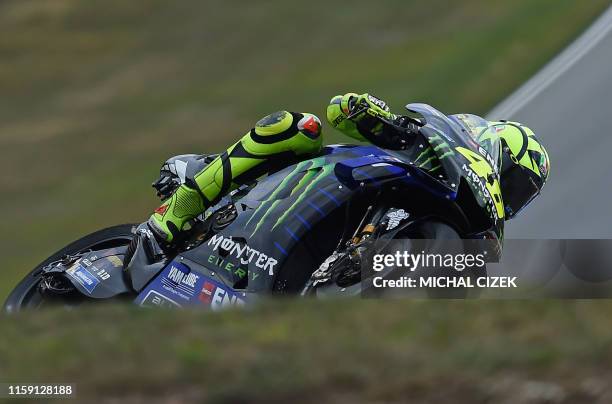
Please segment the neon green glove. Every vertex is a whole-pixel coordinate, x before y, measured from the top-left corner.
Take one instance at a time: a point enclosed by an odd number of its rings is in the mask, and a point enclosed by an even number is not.
[[[327,108],[327,117],[328,121],[331,125],[345,134],[351,137],[361,141],[367,140],[375,144],[381,143],[383,132],[385,128],[385,122],[391,122],[397,119],[397,116],[391,113],[387,104],[383,101],[367,93],[359,95],[354,93],[348,93],[342,96],[339,95],[332,98]]]

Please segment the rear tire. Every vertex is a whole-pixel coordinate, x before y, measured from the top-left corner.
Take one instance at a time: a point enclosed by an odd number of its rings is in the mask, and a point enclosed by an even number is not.
[[[21,311],[25,309],[32,309],[39,308],[45,301],[44,296],[39,293],[38,286],[42,276],[42,268],[52,262],[60,259],[67,254],[73,254],[91,249],[99,249],[125,245],[131,241],[136,224],[122,224],[97,231],[75,241],[55,253],[38,265],[26,275],[10,294],[4,304],[4,311],[8,313],[12,313]]]

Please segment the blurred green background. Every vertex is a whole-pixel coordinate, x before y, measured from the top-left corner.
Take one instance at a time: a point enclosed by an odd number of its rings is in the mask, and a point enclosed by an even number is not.
[[[243,134],[263,115],[281,109],[313,112],[323,117],[327,101],[336,93],[368,91],[388,101],[397,112],[410,100],[431,103],[446,111],[484,113],[532,74],[589,24],[608,5],[606,0],[579,2],[570,0],[462,1],[300,2],[276,1],[257,2],[245,1],[135,1],[18,0],[0,2],[0,177],[2,224],[0,247],[3,262],[0,301],[29,269],[68,242],[94,230],[119,223],[143,221],[158,202],[150,185],[162,161],[171,155],[189,152],[216,152]],[[347,141],[326,127],[326,142]]]
[[[445,111],[484,113],[540,68],[591,23],[610,2],[605,0],[409,1],[294,2],[282,1],[145,1],[7,0],[0,2],[0,208],[2,213],[0,301],[35,264],[72,240],[101,227],[144,220],[158,202],[150,186],[162,161],[177,153],[218,151],[248,130],[259,117],[279,109],[307,111],[323,116],[327,101],[336,93],[368,91],[388,101],[397,112],[411,101],[430,102]],[[611,346],[608,302],[507,302],[369,301],[269,303],[250,311],[222,313],[156,312],[109,306],[70,312],[29,313],[13,318],[0,318],[0,381],[77,381],[81,401],[126,398],[131,402],[225,401],[306,402],[310,394],[325,394],[328,402],[399,402],[413,396],[419,401],[499,402],[512,396],[511,402],[591,402],[609,393]],[[325,126],[327,142],[347,141]]]

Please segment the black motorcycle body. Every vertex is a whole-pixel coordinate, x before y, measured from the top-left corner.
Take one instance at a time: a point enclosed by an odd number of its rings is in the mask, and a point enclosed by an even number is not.
[[[426,222],[443,224],[463,239],[489,239],[498,244],[501,252],[504,217],[498,178],[497,159],[469,136],[467,130],[427,104],[410,104],[406,107],[422,119],[420,133],[409,138],[405,150],[386,150],[375,146],[341,145],[326,146],[318,156],[292,165],[229,194],[198,218],[179,252],[164,264],[138,266],[128,275],[123,270],[123,260],[130,237],[126,230],[129,226],[118,227],[121,234],[115,242],[87,245],[83,248],[65,250],[63,258],[56,255],[42,264],[23,280],[7,300],[6,306],[9,311],[38,306],[33,302],[44,302],[45,298],[31,299],[36,294],[70,297],[78,302],[122,298],[144,306],[177,307],[199,305],[215,308],[243,304],[269,294],[298,294],[304,290],[314,272],[332,254],[347,243],[351,234],[358,232],[368,210],[378,221],[399,210],[405,213],[394,227],[386,226],[377,232],[377,237],[395,237],[412,224]]]

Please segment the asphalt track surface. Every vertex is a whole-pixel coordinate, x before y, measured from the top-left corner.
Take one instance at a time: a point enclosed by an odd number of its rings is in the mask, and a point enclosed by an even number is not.
[[[531,79],[487,115],[491,119],[509,119],[521,122],[533,129],[548,150],[551,161],[551,172],[549,180],[539,197],[517,217],[506,223],[506,238],[612,238],[612,6],[587,30],[587,31]]]

